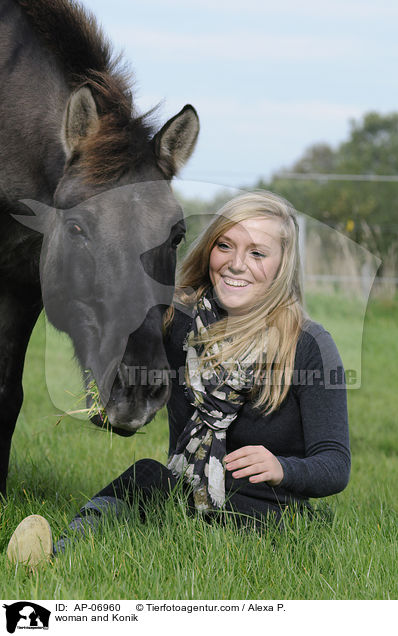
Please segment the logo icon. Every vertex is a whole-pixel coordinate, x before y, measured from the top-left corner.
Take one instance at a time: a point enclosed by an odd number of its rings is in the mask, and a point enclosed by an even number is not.
[[[47,609],[39,605],[29,601],[21,601],[8,605],[2,605],[6,610],[6,625],[8,633],[13,634],[16,629],[48,629],[49,621],[51,612]]]

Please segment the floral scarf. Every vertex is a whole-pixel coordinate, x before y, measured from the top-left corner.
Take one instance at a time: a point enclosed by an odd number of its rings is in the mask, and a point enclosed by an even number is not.
[[[184,348],[187,352],[185,375],[187,397],[196,409],[178,439],[175,452],[169,459],[168,466],[175,476],[181,476],[192,486],[195,506],[198,511],[204,512],[221,508],[225,501],[225,471],[223,462],[226,451],[226,431],[237,415],[253,385],[254,365],[250,349],[244,360],[238,361],[232,359],[223,361],[223,365],[214,370],[212,363],[205,360],[209,355],[221,353],[219,347],[215,344],[205,355],[204,363],[200,368],[198,359],[203,352],[204,346],[195,342],[198,336],[206,335],[209,326],[220,319],[220,310],[213,297],[210,290],[199,299],[194,309],[192,328],[187,336]]]

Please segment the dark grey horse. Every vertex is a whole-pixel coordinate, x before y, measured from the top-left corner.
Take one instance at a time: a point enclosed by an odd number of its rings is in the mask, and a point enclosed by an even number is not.
[[[31,332],[43,305],[54,325],[71,336],[81,368],[97,381],[113,430],[129,436],[150,420],[168,398],[167,361],[163,347],[161,330],[163,314],[172,297],[177,245],[184,233],[183,215],[171,191],[170,181],[192,153],[200,127],[195,110],[187,105],[156,134],[147,116],[137,116],[126,78],[112,58],[109,46],[95,22],[77,3],[64,0],[2,0],[0,11],[0,427],[0,492],[5,493],[11,439],[23,398],[21,380],[25,354]],[[130,368],[136,367],[159,371],[161,380],[153,385],[131,381]]]

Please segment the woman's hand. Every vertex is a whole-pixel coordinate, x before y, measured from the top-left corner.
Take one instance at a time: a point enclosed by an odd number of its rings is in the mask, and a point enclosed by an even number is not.
[[[267,482],[272,486],[276,486],[280,484],[284,475],[282,466],[276,457],[268,450],[263,446],[245,446],[225,456],[224,460],[226,469],[232,471],[232,477],[237,479],[245,477],[249,477],[249,482],[254,483]]]

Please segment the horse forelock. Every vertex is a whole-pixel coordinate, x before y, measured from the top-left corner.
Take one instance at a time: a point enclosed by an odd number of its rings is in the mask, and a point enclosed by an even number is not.
[[[127,172],[139,166],[142,167],[146,163],[150,164],[152,156],[149,144],[149,139],[143,126],[134,120],[125,128],[120,127],[113,114],[109,113],[101,118],[98,130],[86,138],[79,146],[79,169],[86,184],[100,185],[115,181],[123,176]]]
[[[154,134],[155,127],[151,122],[152,112],[139,116],[135,115],[131,92],[127,87],[126,79],[120,73],[116,75],[96,73],[84,83],[90,87],[95,99],[99,113],[99,125],[96,131],[87,136],[81,143],[79,147],[80,158],[79,165],[83,173],[84,180],[89,183],[102,184],[119,178],[123,173],[151,160],[153,152],[150,142]]]

